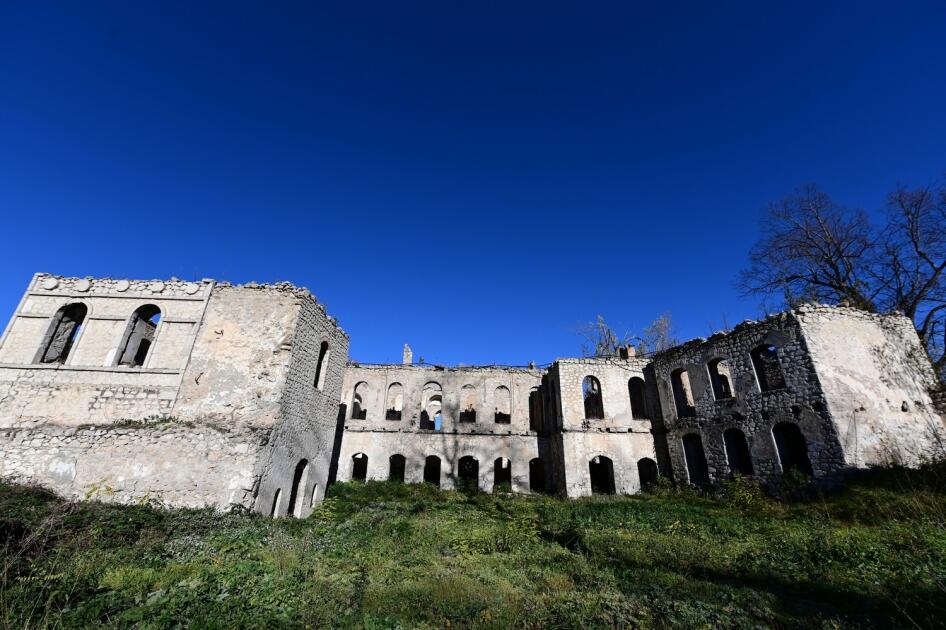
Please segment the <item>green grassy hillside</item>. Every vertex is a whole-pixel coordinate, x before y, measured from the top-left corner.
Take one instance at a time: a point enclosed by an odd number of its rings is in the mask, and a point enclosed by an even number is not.
[[[946,623],[946,477],[941,466],[920,472],[884,471],[872,473],[837,496],[778,502],[765,498],[748,482],[731,483],[725,496],[712,499],[685,492],[574,501],[514,496],[468,495],[422,486],[377,483],[336,485],[320,509],[308,519],[272,521],[255,515],[65,502],[39,490],[0,485],[0,535],[3,547],[0,617],[6,627],[170,626],[217,627],[329,626],[382,627],[605,627],[612,626],[759,627],[933,626]]]

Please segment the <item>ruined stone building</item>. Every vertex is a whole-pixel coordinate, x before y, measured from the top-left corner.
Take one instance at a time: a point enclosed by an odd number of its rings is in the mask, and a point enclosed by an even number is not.
[[[576,497],[596,493],[634,493],[663,474],[679,483],[712,484],[738,473],[774,483],[792,469],[828,484],[851,470],[892,462],[913,465],[941,453],[945,433],[937,381],[910,321],[902,316],[869,314],[849,308],[809,305],[642,358],[629,349],[619,357],[560,359],[545,367],[449,367],[415,364],[407,347],[402,364],[372,365],[349,361],[347,335],[309,292],[287,284],[235,286],[213,281],[143,281],[63,277],[37,273],[31,281],[0,341],[0,477],[46,486],[63,495],[121,501],[155,500],[175,506],[240,506],[276,516],[308,514],[333,480],[383,479],[530,492]]]

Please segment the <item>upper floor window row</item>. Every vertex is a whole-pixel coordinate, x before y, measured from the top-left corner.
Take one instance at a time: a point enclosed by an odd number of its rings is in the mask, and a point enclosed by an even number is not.
[[[82,303],[72,303],[61,307],[53,317],[34,360],[34,363],[47,364],[66,364],[69,360],[82,332],[88,313],[88,307]],[[116,366],[140,367],[145,365],[155,343],[157,330],[161,317],[161,309],[151,303],[138,307],[130,316],[116,350],[112,364]]]
[[[750,357],[759,390],[763,392],[785,388],[786,383],[780,362],[778,348],[771,344],[762,344],[750,350]],[[672,396],[678,417],[690,417],[695,415],[694,395],[687,370],[682,367],[671,372],[670,379]],[[727,359],[718,357],[706,363],[706,368],[713,395],[715,400],[732,399],[735,393],[731,369]]]

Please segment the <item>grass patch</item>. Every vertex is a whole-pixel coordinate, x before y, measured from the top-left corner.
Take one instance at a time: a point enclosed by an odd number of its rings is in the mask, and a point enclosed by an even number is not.
[[[336,485],[311,518],[273,521],[256,515],[63,501],[42,490],[0,484],[0,543],[3,553],[0,581],[0,617],[5,627],[171,626],[220,627],[533,627],[788,627],[939,626],[946,615],[946,490],[942,465],[919,471],[879,470],[860,477],[839,494],[789,502],[771,500],[746,481],[732,482],[720,499],[663,489],[656,495],[563,501],[552,498],[443,492],[431,486],[376,482]]]

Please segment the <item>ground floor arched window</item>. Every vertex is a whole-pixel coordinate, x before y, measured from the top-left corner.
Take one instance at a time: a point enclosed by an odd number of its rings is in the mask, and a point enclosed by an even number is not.
[[[615,489],[613,463],[610,458],[603,456],[595,456],[589,463],[589,469],[592,493],[595,494],[615,494]]]
[[[798,425],[791,422],[780,422],[773,427],[772,432],[782,469],[785,472],[796,470],[806,475],[813,475],[813,470],[808,453],[807,442]]]
[[[494,481],[493,485],[494,491],[498,490],[503,491],[511,491],[511,483],[512,479],[511,470],[511,463],[509,459],[500,457],[495,460],[494,465]]]
[[[463,456],[458,463],[458,485],[461,490],[478,490],[479,486],[479,462],[475,457],[469,456]]]
[[[439,457],[435,456],[429,456],[425,458],[424,475],[424,482],[433,484],[440,488],[441,480],[441,461]]]
[[[404,482],[405,478],[406,459],[403,455],[395,454],[389,457],[389,473],[388,480],[396,482]]]
[[[748,445],[745,435],[739,428],[728,428],[724,433],[724,445],[726,450],[727,460],[732,474],[749,475],[753,474],[754,470]]]
[[[658,468],[656,462],[649,458],[641,458],[637,464],[641,487],[642,489],[652,485],[658,481]]]
[[[682,441],[686,466],[690,483],[697,485],[705,485],[710,482],[707,462],[702,442],[701,436],[695,433],[691,433],[683,436]]]
[[[356,453],[352,459],[352,480],[359,481],[365,481],[367,477],[368,456],[363,453]]]
[[[533,458],[529,464],[529,475],[530,491],[538,493],[543,493],[547,491],[547,485],[544,461],[540,458]]]

